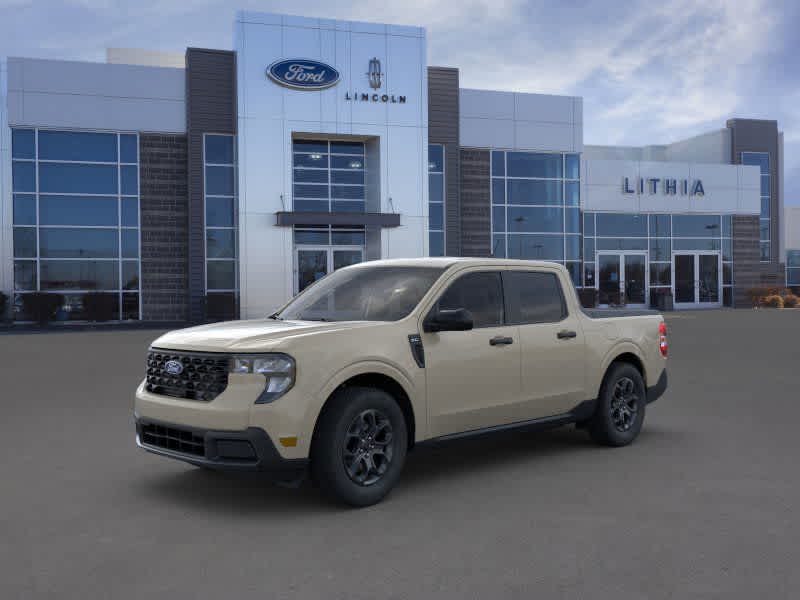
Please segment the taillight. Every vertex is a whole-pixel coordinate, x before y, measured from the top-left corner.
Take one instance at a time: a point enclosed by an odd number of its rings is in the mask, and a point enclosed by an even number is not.
[[[661,322],[659,325],[659,348],[661,353],[663,357],[667,357],[668,352],[667,333],[667,328],[665,323]]]

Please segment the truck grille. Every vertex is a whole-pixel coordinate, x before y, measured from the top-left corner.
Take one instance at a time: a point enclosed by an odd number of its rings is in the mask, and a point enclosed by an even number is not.
[[[141,442],[144,444],[185,454],[201,457],[205,457],[205,445],[203,436],[194,434],[192,431],[171,427],[153,424],[144,424],[141,430]]]
[[[147,353],[146,390],[151,393],[192,400],[211,401],[225,390],[228,383],[229,357],[225,355],[178,353],[154,349]],[[180,363],[181,369],[168,369],[167,365],[174,362]]]

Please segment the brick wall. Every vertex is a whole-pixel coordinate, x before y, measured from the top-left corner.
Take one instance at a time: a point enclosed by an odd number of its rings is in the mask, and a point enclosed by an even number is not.
[[[485,257],[491,255],[491,210],[490,187],[490,152],[486,150],[462,149],[460,154],[461,196],[461,248],[463,256],[472,257]]]
[[[186,321],[188,317],[188,204],[187,181],[187,141],[185,135],[149,134],[140,134],[140,169],[142,301],[143,320],[156,321]]]
[[[733,216],[733,268],[734,286],[733,291],[734,307],[741,308],[751,307],[751,301],[747,295],[748,289],[756,287],[768,287],[781,288],[785,287],[785,271],[781,263],[760,263],[759,232],[759,216]]]

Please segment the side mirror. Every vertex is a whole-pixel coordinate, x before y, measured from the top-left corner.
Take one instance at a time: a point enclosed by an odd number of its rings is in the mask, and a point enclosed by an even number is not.
[[[461,308],[453,310],[441,310],[437,312],[432,312],[424,322],[423,326],[424,332],[457,331],[465,331],[473,329],[473,318],[470,312],[465,309]]]

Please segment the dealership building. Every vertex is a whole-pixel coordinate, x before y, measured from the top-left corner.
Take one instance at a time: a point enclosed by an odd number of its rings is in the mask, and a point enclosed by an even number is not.
[[[10,297],[15,320],[26,320],[24,295],[39,291],[63,296],[57,320],[86,320],[86,293],[113,294],[118,320],[188,321],[266,316],[314,280],[344,265],[382,258],[433,256],[489,256],[557,261],[565,265],[582,296],[603,306],[655,307],[671,296],[675,309],[749,305],[749,288],[800,283],[800,242],[783,223],[783,138],[776,121],[731,118],[723,128],[670,144],[639,147],[591,146],[583,143],[583,98],[460,88],[458,68],[428,66],[424,28],[241,12],[236,16],[233,51],[190,48],[181,54],[109,49],[105,64],[7,57],[0,65],[0,289]]]

